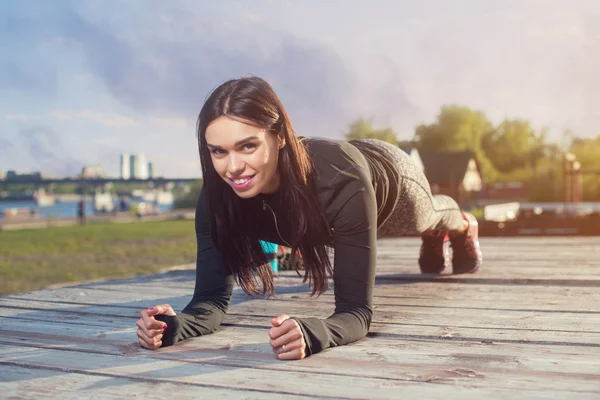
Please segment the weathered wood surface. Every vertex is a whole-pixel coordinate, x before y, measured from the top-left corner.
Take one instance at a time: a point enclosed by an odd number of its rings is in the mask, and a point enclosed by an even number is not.
[[[357,343],[329,350],[300,361],[284,362],[276,359],[268,343],[267,332],[270,318],[282,313],[298,316],[327,317],[335,307],[332,290],[317,298],[311,298],[302,279],[287,271],[277,278],[277,295],[272,299],[250,298],[237,289],[228,316],[219,332],[156,351],[145,350],[136,343],[135,322],[141,309],[168,301],[177,311],[188,303],[193,289],[194,270],[182,270],[159,275],[77,285],[0,298],[0,398],[122,398],[135,395],[141,398],[307,398],[387,399],[392,398],[469,398],[600,399],[600,238],[568,238],[483,238],[485,265],[479,273],[471,276],[452,276],[449,272],[439,277],[420,275],[416,264],[419,242],[416,238],[383,239],[379,242],[375,313],[369,336]]]

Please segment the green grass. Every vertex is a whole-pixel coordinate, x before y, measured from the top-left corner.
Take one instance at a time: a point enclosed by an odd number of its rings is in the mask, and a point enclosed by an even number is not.
[[[41,289],[51,285],[90,280],[124,277],[153,273],[169,266],[195,262],[196,246],[193,220],[179,220],[177,221],[143,222],[127,224],[100,223],[77,226],[11,231],[0,231],[0,295]]]

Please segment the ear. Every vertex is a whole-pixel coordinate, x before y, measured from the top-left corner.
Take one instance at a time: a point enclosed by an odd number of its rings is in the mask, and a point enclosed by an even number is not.
[[[278,137],[278,145],[279,149],[283,149],[285,147],[286,143],[285,136],[283,134],[279,134]]]

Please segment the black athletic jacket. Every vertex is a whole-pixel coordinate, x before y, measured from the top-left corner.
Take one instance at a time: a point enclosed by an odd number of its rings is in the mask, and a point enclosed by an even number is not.
[[[399,192],[396,167],[378,147],[368,143],[315,138],[307,138],[302,140],[307,146],[317,172],[314,183],[319,203],[333,232],[335,312],[326,319],[293,317],[301,326],[307,346],[307,355],[315,354],[327,348],[351,343],[364,337],[368,332],[372,315],[372,295],[376,266],[376,241],[377,229],[391,213],[397,201]],[[168,328],[163,337],[163,346],[171,345],[185,339],[212,333],[221,323],[230,303],[234,282],[211,239],[209,218],[206,213],[202,190],[198,203],[196,214],[197,255],[196,284],[193,298],[183,311],[172,317],[161,315],[156,318],[167,323]],[[283,245],[290,242],[286,222],[281,218],[277,219],[277,206],[271,203],[267,209],[262,203],[257,201],[257,213],[264,213],[264,221],[257,230],[256,238]]]

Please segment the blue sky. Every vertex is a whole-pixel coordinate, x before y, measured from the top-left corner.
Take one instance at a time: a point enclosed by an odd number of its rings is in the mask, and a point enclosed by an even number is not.
[[[502,0],[344,1],[340,0],[170,1],[135,0],[70,1],[4,0],[0,18],[0,169],[39,170],[58,175],[77,173],[83,164],[103,164],[108,172],[117,175],[120,152],[143,153],[154,162],[157,173],[167,176],[199,176],[200,172],[194,128],[198,112],[210,90],[226,80],[252,73],[268,80],[284,101],[298,134],[341,138],[347,125],[359,116],[372,117],[376,124],[394,127],[400,139],[410,139],[417,124],[433,122],[442,104],[460,104],[484,111],[495,123],[506,117],[530,119],[536,128],[549,127],[552,139],[560,140],[565,128],[585,137],[600,135],[600,3],[595,0]]]

